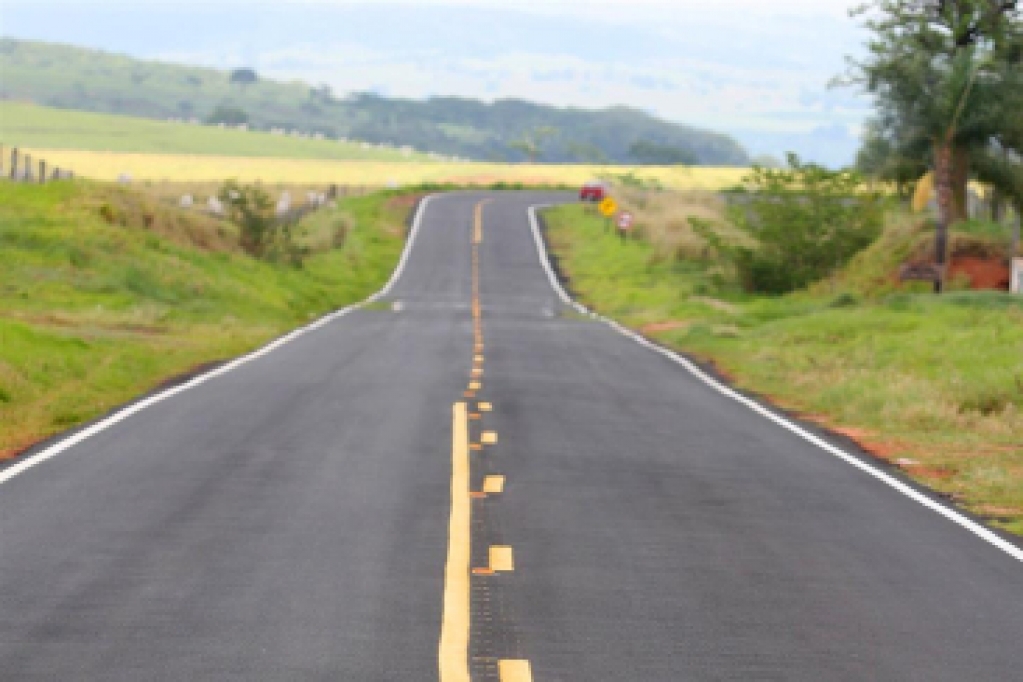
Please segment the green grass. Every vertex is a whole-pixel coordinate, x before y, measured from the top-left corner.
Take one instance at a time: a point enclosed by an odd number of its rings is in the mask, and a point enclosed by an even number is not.
[[[713,262],[667,259],[645,241],[622,243],[604,230],[603,222],[576,205],[546,212],[551,246],[580,301],[668,345],[713,362],[740,385],[849,435],[884,459],[896,462],[912,476],[1012,532],[1023,533],[1023,298],[997,292],[957,292],[939,298],[909,289],[899,292],[889,278],[900,251],[911,247],[921,235],[908,226],[902,240],[892,236],[864,254],[835,283],[823,283],[808,291],[775,298],[745,295],[720,278]]]
[[[382,195],[349,198],[315,216],[324,223],[342,215],[349,228],[342,247],[323,246],[299,269],[260,262],[237,252],[229,225],[200,216],[180,218],[174,209],[150,206],[149,227],[136,222],[136,205],[145,205],[145,199],[128,190],[84,183],[57,183],[41,186],[0,182],[0,346],[0,457],[45,436],[91,418],[197,365],[241,354],[318,315],[364,298],[385,283],[401,252],[409,202]],[[112,222],[103,216],[112,212],[117,218]]]
[[[93,113],[45,107],[21,102],[0,101],[0,142],[6,147],[16,146],[32,149],[54,149],[123,152],[333,160],[399,161],[424,161],[427,157],[422,154],[403,155],[397,150],[371,147],[365,150],[360,144],[270,134],[266,132],[246,131],[139,118],[110,114]],[[10,162],[5,148],[4,165]]]

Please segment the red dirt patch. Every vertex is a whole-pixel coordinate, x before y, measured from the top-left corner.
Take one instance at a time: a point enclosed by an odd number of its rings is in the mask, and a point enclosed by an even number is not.
[[[31,448],[34,444],[33,442],[28,444],[6,449],[0,449],[0,462],[15,459]]]
[[[875,436],[871,431],[865,429],[850,427],[830,427],[831,430],[847,437],[857,442]],[[811,420],[827,426],[827,418],[820,418]]]
[[[388,206],[395,208],[411,208],[426,195],[420,194],[409,194],[396,196],[388,200]]]
[[[649,323],[640,327],[639,328],[640,333],[645,335],[660,332],[675,330],[684,328],[690,324],[688,321],[665,321],[663,322],[657,322]]]
[[[970,280],[970,289],[981,290],[1009,290],[1011,272],[1008,266],[1000,259],[986,259],[974,256],[961,256],[953,258],[949,271],[949,277],[965,276]]]

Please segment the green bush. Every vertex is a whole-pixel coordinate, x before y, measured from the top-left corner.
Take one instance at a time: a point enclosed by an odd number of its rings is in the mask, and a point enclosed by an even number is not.
[[[230,219],[240,227],[240,245],[247,254],[272,262],[285,263],[300,268],[304,258],[309,252],[306,248],[297,244],[290,226],[277,224],[273,202],[267,192],[257,185],[242,185],[234,180],[228,180],[222,187],[219,193],[219,198],[224,205]]]
[[[814,164],[805,164],[790,153],[788,169],[772,169],[757,167],[744,180],[745,192],[735,194],[731,211],[734,224],[749,235],[755,243],[750,245],[727,242],[704,224],[693,222],[693,226],[717,251],[734,265],[741,284],[747,291],[771,294],[780,294],[799,289],[830,275],[878,237],[883,225],[883,202],[878,194],[861,192],[862,180],[856,173],[829,170]]]

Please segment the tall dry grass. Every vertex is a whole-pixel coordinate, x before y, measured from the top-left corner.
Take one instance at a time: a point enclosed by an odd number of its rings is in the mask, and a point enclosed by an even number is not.
[[[694,219],[710,226],[725,238],[741,241],[745,235],[728,221],[726,203],[718,192],[699,190],[664,190],[637,188],[620,188],[613,192],[623,209],[634,214],[636,234],[652,246],[657,258],[664,260],[705,260],[713,257],[706,240],[696,232],[690,220]]]

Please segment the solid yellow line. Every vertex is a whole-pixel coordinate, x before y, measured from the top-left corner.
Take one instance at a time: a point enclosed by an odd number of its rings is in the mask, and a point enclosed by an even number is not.
[[[525,660],[502,660],[498,662],[499,670],[499,676],[500,682],[532,682],[531,668],[529,662]]]
[[[471,557],[470,546],[471,508],[469,496],[469,458],[467,404],[460,402],[453,405],[451,508],[449,524],[449,542],[446,567],[442,625],[439,648],[439,669],[441,682],[470,682],[469,662],[470,606],[470,583]]]

